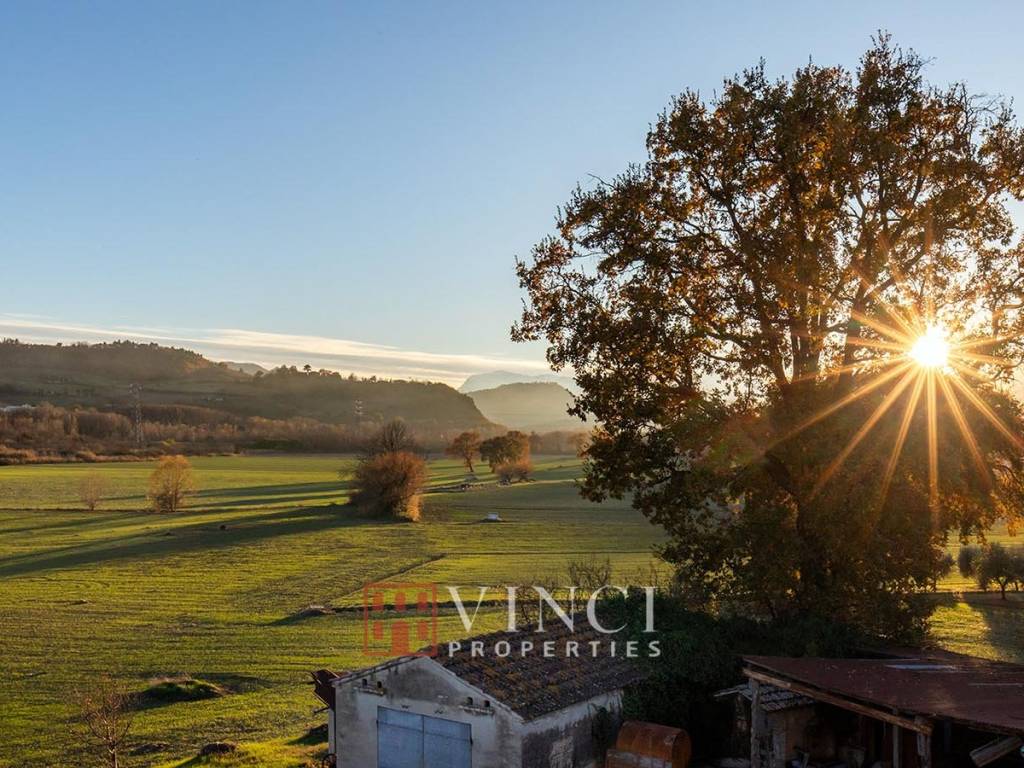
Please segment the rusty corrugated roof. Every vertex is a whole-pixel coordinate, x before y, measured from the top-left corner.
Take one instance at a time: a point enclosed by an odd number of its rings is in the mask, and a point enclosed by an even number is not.
[[[985,731],[1024,736],[1024,666],[975,658],[921,655],[897,659],[835,659],[750,656],[745,658],[748,666],[783,681],[788,681],[864,704],[904,714],[960,723]]]

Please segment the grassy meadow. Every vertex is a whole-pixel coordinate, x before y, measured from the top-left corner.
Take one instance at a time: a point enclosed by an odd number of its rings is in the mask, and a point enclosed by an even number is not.
[[[466,492],[442,490],[465,476],[456,461],[431,461],[431,491],[424,496],[424,519],[418,523],[368,521],[354,517],[346,506],[347,482],[338,476],[353,460],[336,456],[231,456],[194,459],[199,489],[181,514],[158,516],[145,511],[145,488],[152,464],[48,465],[0,468],[0,767],[78,765],[72,692],[102,673],[114,672],[141,692],[159,678],[189,675],[214,685],[224,694],[192,702],[151,701],[136,714],[131,745],[146,752],[127,757],[126,765],[160,767],[259,765],[290,768],[306,765],[319,747],[303,734],[324,721],[306,680],[308,671],[322,667],[344,670],[364,666],[361,616],[352,610],[320,616],[301,616],[302,609],[314,604],[357,605],[364,583],[388,579],[472,585],[563,578],[568,561],[596,553],[610,558],[621,580],[649,567],[662,534],[622,501],[593,506],[579,498],[575,484],[580,464],[573,458],[539,458],[534,482],[500,488],[485,472],[484,487]],[[937,597],[935,638],[951,649],[1024,662],[1024,612],[987,597],[948,594]],[[83,512],[76,492],[83,476],[97,471],[106,479],[107,497],[98,512]],[[228,758],[195,759],[199,746],[217,739],[244,742],[242,751]],[[464,634],[456,616],[442,615],[442,634],[452,637]],[[497,626],[499,615],[484,615],[481,630]],[[503,524],[480,523],[491,511],[502,515]],[[959,588],[957,575],[945,587]]]
[[[142,691],[154,677],[189,675],[221,686],[229,694],[199,701],[148,706],[137,714],[132,741],[153,751],[130,759],[128,765],[149,766],[194,755],[201,744],[220,739],[261,743],[244,757],[210,764],[301,765],[308,750],[301,741],[275,741],[321,723],[305,673],[321,666],[341,670],[364,666],[361,615],[351,612],[305,618],[295,616],[307,605],[358,603],[364,583],[391,578],[472,585],[561,577],[569,560],[591,553],[606,553],[624,576],[650,565],[660,532],[622,502],[595,506],[580,500],[573,482],[579,471],[575,459],[539,459],[535,482],[504,488],[493,483],[469,492],[428,492],[421,523],[387,523],[354,518],[346,506],[347,484],[338,474],[351,458],[255,456],[195,458],[199,491],[182,514],[157,516],[143,510],[149,464],[53,465],[0,468],[0,734],[0,765],[66,765],[76,738],[69,725],[69,693],[100,673],[114,671]],[[107,480],[109,500],[95,513],[76,510],[78,483],[90,472],[100,472]],[[452,460],[431,462],[431,486],[451,485],[465,474]],[[463,633],[457,617],[444,616],[441,630],[452,637]],[[498,512],[506,523],[480,524],[489,512]]]

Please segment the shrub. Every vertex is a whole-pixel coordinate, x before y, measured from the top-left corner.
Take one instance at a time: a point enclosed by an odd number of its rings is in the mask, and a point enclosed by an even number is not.
[[[406,451],[395,451],[369,456],[360,461],[355,471],[354,479],[355,491],[351,501],[366,513],[375,516],[402,517],[414,520],[419,520],[419,495],[426,479],[426,463],[421,457]]]
[[[80,480],[79,489],[79,497],[84,506],[91,512],[95,511],[99,505],[107,491],[107,486],[105,478],[99,472],[91,472]]]
[[[90,678],[90,688],[75,693],[81,722],[84,729],[83,735],[86,746],[102,764],[112,768],[118,768],[120,754],[133,725],[135,698],[122,683],[107,675]]]
[[[587,596],[612,583],[613,569],[610,558],[606,556],[602,559],[593,554],[586,559],[577,559],[570,561],[567,567],[567,573],[570,585],[579,587]]]
[[[494,471],[498,476],[500,482],[506,484],[517,481],[528,481],[533,470],[532,462],[527,457],[519,460],[507,462],[497,466]]]
[[[975,576],[978,563],[981,556],[981,548],[974,546],[962,546],[959,552],[957,560],[958,569],[962,577],[967,578],[971,578]]]
[[[191,465],[185,456],[164,456],[150,477],[148,497],[153,510],[159,513],[173,513],[180,509],[187,493],[195,490],[194,476]]]

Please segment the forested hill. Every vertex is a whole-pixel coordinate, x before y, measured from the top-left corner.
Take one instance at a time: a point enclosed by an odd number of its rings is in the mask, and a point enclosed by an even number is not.
[[[63,345],[36,345],[7,340],[0,343],[0,406],[48,403],[60,406],[122,411],[134,405],[133,385],[138,385],[144,408],[172,405],[197,406],[236,416],[275,419],[309,418],[329,424],[356,425],[399,417],[420,430],[436,431],[491,427],[470,398],[443,384],[344,377],[334,372],[280,368],[265,374],[250,375],[187,350],[129,342]]]

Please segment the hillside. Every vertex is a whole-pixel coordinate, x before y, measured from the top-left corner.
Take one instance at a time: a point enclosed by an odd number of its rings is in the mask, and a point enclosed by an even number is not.
[[[227,361],[218,361],[222,364],[233,370],[252,375],[269,373],[271,369],[255,363]]]
[[[469,393],[480,412],[489,420],[518,430],[542,432],[561,430],[578,430],[586,428],[586,423],[566,412],[573,402],[573,394],[558,384],[551,382],[536,382],[532,383],[514,383]]]
[[[575,382],[571,377],[551,373],[532,376],[506,371],[493,371],[469,376],[459,388],[460,393],[468,393],[497,388],[508,384],[527,383],[556,383],[571,392],[576,391]]]
[[[139,385],[144,408],[171,405],[198,406],[234,416],[276,419],[308,418],[331,424],[353,425],[399,417],[418,429],[436,431],[490,427],[471,399],[444,384],[354,378],[328,372],[306,372],[282,367],[264,375],[250,375],[187,350],[127,342],[99,344],[49,345],[24,344],[9,340],[0,343],[0,406],[47,403],[67,407],[90,407],[102,410],[125,411],[134,405],[133,385]]]

